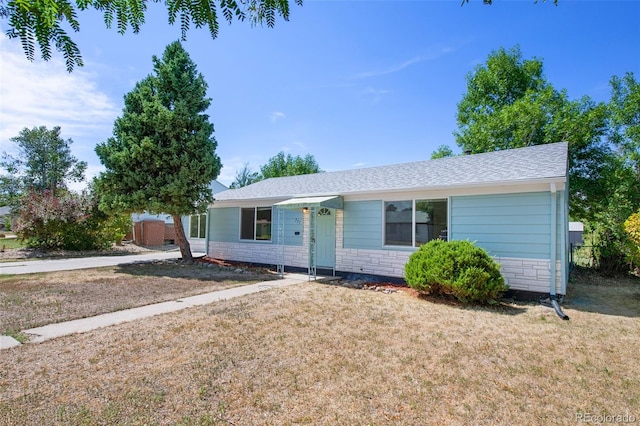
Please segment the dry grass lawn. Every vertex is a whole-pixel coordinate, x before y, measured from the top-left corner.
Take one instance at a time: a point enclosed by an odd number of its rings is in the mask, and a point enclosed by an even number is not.
[[[622,416],[640,423],[640,285],[637,280],[597,280],[582,275],[574,281],[564,310],[572,319],[564,322],[551,309],[535,304],[507,303],[491,308],[466,307],[420,299],[405,292],[386,294],[317,283],[305,283],[38,344],[29,344],[0,352],[0,425],[82,424],[179,425],[512,425],[577,424],[580,416]],[[163,280],[149,275],[146,280]]]
[[[0,275],[0,333],[14,335],[21,330],[115,311],[224,289],[255,282],[278,278],[262,269],[245,269],[246,273],[240,274],[178,263],[171,261],[162,261],[151,263],[141,263],[101,268],[25,275]]]

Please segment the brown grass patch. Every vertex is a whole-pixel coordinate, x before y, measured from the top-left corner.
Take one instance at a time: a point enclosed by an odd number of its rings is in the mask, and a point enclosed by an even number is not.
[[[215,268],[204,268],[200,264],[190,265],[180,264],[172,261],[122,265],[111,267],[24,275],[0,276],[0,334],[13,334],[20,330],[151,304],[276,278],[273,274],[268,274],[266,270],[255,269],[241,274]]]
[[[452,306],[425,301],[404,292],[386,294],[315,283],[306,283],[72,336],[3,351],[0,361],[0,425],[50,424],[267,425],[313,424],[382,425],[467,424],[508,425],[576,424],[579,413],[631,415],[640,420],[640,338],[640,319],[637,315],[591,312],[573,304],[564,308],[571,321],[561,321],[551,309],[535,304],[507,304],[497,308]],[[574,282],[572,290],[583,285]]]

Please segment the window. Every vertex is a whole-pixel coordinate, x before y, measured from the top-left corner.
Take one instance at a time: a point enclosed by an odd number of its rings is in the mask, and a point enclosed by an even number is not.
[[[206,238],[206,214],[201,214],[199,215],[194,215],[190,216],[190,220],[189,235],[190,238]]]
[[[255,208],[241,208],[241,221],[240,238],[247,240],[271,240],[272,211],[271,207],[259,207]]]
[[[446,239],[447,225],[447,200],[413,200],[384,202],[385,228],[384,244],[395,246],[413,246],[417,247],[431,240],[438,238]]]

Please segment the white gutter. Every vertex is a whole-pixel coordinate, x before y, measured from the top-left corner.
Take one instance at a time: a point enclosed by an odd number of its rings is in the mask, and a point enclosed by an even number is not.
[[[551,236],[550,259],[550,296],[556,296],[556,269],[557,247],[557,192],[555,183],[550,183],[551,209]]]

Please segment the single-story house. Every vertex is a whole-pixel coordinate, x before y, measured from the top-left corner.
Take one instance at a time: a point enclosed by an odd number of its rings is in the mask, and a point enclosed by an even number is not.
[[[313,278],[319,270],[343,275],[360,274],[402,279],[405,265],[410,255],[422,244],[433,239],[469,240],[484,248],[499,263],[506,282],[512,290],[555,295],[565,295],[568,273],[568,143],[555,143],[523,148],[369,168],[267,179],[241,188],[218,192],[209,210],[209,232],[206,238],[207,254],[214,258],[276,266],[278,270],[305,268]]]

